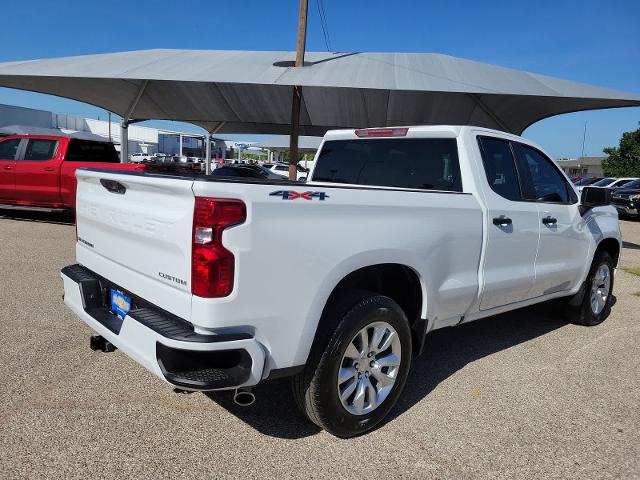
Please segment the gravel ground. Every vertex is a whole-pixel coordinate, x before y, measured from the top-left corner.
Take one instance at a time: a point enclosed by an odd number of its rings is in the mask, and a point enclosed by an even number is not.
[[[551,305],[542,305],[434,333],[428,338],[427,353],[415,360],[404,396],[387,423],[369,435],[342,441],[314,428],[297,414],[285,379],[257,387],[257,403],[249,408],[235,407],[229,395],[177,394],[120,352],[112,354],[92,353],[88,347],[89,330],[62,304],[59,268],[73,262],[74,227],[44,215],[6,215],[0,219],[0,478],[48,478],[129,477],[144,478],[211,477],[338,477],[381,478],[396,477],[447,478],[640,478],[640,296],[640,277],[618,270],[615,288],[617,302],[609,319],[599,327],[587,328],[566,324]],[[622,222],[625,242],[621,266],[640,266],[640,222]]]

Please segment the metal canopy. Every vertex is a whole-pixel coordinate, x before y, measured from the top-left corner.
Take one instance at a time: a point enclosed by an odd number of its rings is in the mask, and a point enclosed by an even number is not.
[[[255,143],[251,145],[253,147],[266,149],[274,151],[289,151],[289,136],[280,135],[282,136],[276,136],[262,142]],[[319,147],[322,141],[321,137],[300,136],[298,148],[300,152],[315,152]]]
[[[67,129],[38,127],[23,125],[10,125],[8,126],[0,127],[0,135],[29,135],[52,136],[60,136],[78,139],[107,142],[109,138],[88,132],[78,131]]]
[[[332,128],[424,124],[447,124],[483,126],[520,134],[529,125],[544,118],[572,111],[640,105],[640,95],[615,91],[438,54],[408,53],[307,53],[305,67],[293,68],[294,52],[204,51],[182,50],[149,50],[140,51],[4,63],[0,64],[0,86],[28,90],[70,98],[98,106],[132,120],[157,119],[179,120],[197,124],[211,132],[287,134],[290,129],[292,86],[297,85],[304,87],[300,123],[300,135],[320,135]]]

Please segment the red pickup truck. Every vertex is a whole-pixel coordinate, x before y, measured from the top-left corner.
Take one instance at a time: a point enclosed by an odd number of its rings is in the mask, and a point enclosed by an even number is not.
[[[112,143],[81,139],[64,136],[26,135],[13,135],[0,138],[0,207],[21,208],[40,210],[75,210],[76,176],[75,169],[92,167],[119,170],[132,170],[145,171],[146,165],[121,164],[117,151]]]

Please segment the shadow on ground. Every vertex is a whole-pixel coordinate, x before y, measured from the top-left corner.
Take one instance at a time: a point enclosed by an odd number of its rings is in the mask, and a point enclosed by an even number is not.
[[[75,223],[75,219],[73,213],[65,212],[40,212],[23,210],[6,210],[0,209],[0,219],[4,219],[21,221],[46,223],[55,224],[73,225]]]
[[[622,247],[627,249],[636,250],[640,250],[640,245],[635,243],[624,241],[622,243]]]
[[[430,393],[440,383],[471,362],[546,334],[566,324],[555,302],[543,304],[507,313],[454,328],[438,330],[427,336],[424,353],[419,357],[414,357],[412,367],[407,384],[397,404],[390,413],[386,421],[391,421],[404,413]],[[212,400],[249,425],[265,435],[290,439],[301,438],[316,434],[321,431],[299,413],[293,399],[288,379],[262,383],[255,389],[256,403],[248,407],[240,407],[234,403],[230,392],[207,393]]]

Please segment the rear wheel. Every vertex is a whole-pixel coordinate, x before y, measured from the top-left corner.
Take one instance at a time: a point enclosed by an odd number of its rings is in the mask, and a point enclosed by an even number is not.
[[[333,314],[339,316],[337,325],[325,345],[314,345],[305,371],[293,378],[293,388],[297,403],[310,420],[334,435],[341,437],[349,437],[363,433],[373,428],[381,422],[396,402],[405,384],[411,361],[411,337],[409,324],[401,307],[389,297],[368,293],[355,300],[340,312],[333,310]]]
[[[595,256],[589,273],[580,291],[573,297],[569,301],[566,307],[565,314],[569,321],[576,324],[588,326],[593,326],[602,323],[609,315],[613,297],[614,273],[615,266],[613,260],[609,254],[603,251],[598,251]]]

